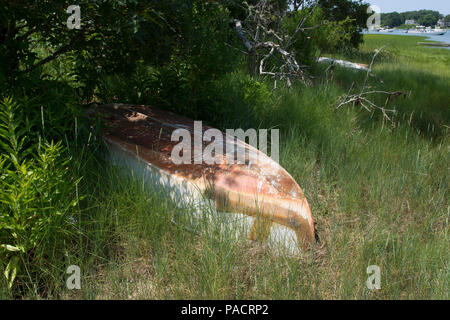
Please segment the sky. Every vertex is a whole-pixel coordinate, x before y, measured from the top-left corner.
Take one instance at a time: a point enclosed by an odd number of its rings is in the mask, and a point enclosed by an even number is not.
[[[438,11],[442,14],[446,15],[450,14],[450,0],[365,0],[372,5],[376,5],[380,8],[382,13],[386,13],[396,11],[398,12],[411,11],[423,9],[434,10]]]

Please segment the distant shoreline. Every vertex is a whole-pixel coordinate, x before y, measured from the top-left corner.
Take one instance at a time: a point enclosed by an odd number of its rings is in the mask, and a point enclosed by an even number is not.
[[[364,34],[379,35],[400,36],[417,37],[422,39],[422,41],[426,41],[439,42],[441,43],[450,45],[450,30],[448,30],[446,34],[442,36],[425,35],[413,34],[408,34],[397,30],[391,33],[382,33],[374,31],[364,32],[362,33]],[[433,46],[431,45],[426,47],[435,48],[441,48],[445,49],[450,50],[450,47],[440,46]]]

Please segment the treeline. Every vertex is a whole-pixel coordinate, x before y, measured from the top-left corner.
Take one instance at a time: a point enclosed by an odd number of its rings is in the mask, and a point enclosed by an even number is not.
[[[427,26],[434,26],[437,24],[438,20],[443,18],[443,15],[437,11],[429,10],[421,10],[417,11],[411,11],[399,13],[398,12],[384,13],[381,14],[381,23],[383,26],[396,27],[400,26],[404,24],[406,20],[414,20],[416,24]]]

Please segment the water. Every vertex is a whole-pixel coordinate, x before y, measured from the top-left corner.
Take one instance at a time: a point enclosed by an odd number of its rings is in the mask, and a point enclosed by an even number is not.
[[[385,32],[373,32],[375,31],[365,32],[371,34],[393,35],[414,36],[423,36],[427,37],[426,41],[427,40],[442,42],[446,43],[450,43],[450,30],[449,30],[443,35],[439,35],[415,34],[411,34],[405,33],[405,30],[395,30],[391,33]],[[442,48],[449,49],[450,51],[450,47],[444,47]]]

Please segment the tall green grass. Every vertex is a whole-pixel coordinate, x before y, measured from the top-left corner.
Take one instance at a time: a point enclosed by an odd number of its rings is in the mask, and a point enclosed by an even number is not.
[[[53,286],[52,279],[59,270],[52,265],[53,260],[58,261],[64,252],[64,245],[71,232],[71,220],[77,212],[80,198],[77,192],[77,187],[80,181],[70,164],[71,159],[60,142],[47,141],[43,139],[35,142],[28,136],[32,126],[20,119],[20,105],[11,99],[6,99],[0,102],[0,145],[3,152],[0,158],[0,227],[0,266],[3,271],[2,281],[11,296],[18,296],[30,291],[36,293],[49,290]]]
[[[365,35],[365,41],[359,50],[342,55],[335,55],[336,57],[347,58],[353,61],[370,64],[374,51],[383,47],[382,53],[376,58],[374,66],[374,76],[371,83],[373,89],[388,91],[401,91],[407,93],[406,99],[397,99],[392,105],[398,111],[397,120],[404,122],[408,121],[410,125],[421,133],[433,137],[442,136],[448,127],[448,120],[450,116],[450,97],[448,93],[450,89],[450,51],[442,48],[428,48],[416,44],[427,39],[424,37],[412,36],[374,35]],[[353,81],[357,84],[362,84],[363,75],[356,76],[339,67],[334,76],[335,81],[341,84],[343,88]],[[375,101],[382,106],[386,97],[381,95]]]
[[[304,91],[280,102],[277,118],[270,116],[272,123],[290,123],[282,132],[281,163],[294,177],[304,189],[317,222],[317,228],[320,241],[313,249],[295,257],[283,254],[276,254],[261,244],[235,241],[216,232],[198,234],[188,231],[184,226],[171,223],[171,218],[179,209],[160,193],[139,183],[139,179],[121,174],[119,168],[108,166],[102,172],[95,174],[99,187],[92,192],[92,208],[86,212],[92,225],[90,242],[96,249],[79,262],[85,270],[81,292],[62,290],[62,298],[163,299],[167,298],[216,299],[399,299],[448,299],[448,187],[446,174],[448,159],[448,146],[444,143],[430,144],[429,140],[419,136],[407,126],[391,128],[380,122],[371,128],[355,130],[358,112],[350,109],[336,114],[330,106],[311,103],[313,95],[319,101],[327,100],[314,88],[309,94]],[[366,267],[373,264],[380,265],[382,272],[382,289],[375,293],[366,288]]]

